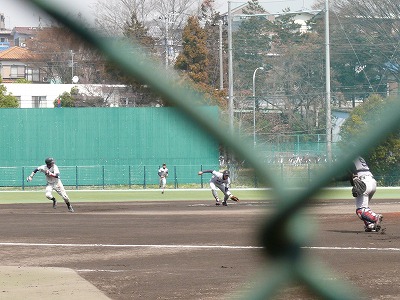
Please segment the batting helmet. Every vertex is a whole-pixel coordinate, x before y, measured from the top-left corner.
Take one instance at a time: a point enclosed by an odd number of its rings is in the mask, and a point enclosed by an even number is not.
[[[53,158],[49,157],[45,159],[45,162],[47,166],[50,166],[55,162]]]

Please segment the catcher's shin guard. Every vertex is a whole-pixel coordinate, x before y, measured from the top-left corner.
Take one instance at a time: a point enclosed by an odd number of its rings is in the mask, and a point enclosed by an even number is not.
[[[375,223],[378,219],[379,218],[370,208],[362,207],[355,210],[358,217],[362,220],[363,220],[366,225],[371,223]]]

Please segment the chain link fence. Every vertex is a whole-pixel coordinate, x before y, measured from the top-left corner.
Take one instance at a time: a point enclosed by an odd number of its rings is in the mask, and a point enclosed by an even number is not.
[[[32,0],[32,2],[69,28],[82,38],[102,52],[128,75],[147,85],[155,92],[162,96],[167,102],[180,108],[183,113],[200,126],[253,168],[260,186],[266,185],[272,187],[276,201],[276,208],[272,215],[265,216],[265,220],[259,229],[259,243],[262,247],[265,255],[275,262],[269,269],[257,276],[260,282],[249,294],[242,295],[242,299],[266,299],[271,298],[290,283],[299,282],[313,294],[323,299],[361,299],[361,295],[356,295],[353,287],[348,283],[338,280],[330,280],[328,285],[326,279],[332,277],[330,270],[322,264],[315,265],[315,256],[310,262],[301,246],[307,243],[312,237],[313,233],[308,226],[308,222],[300,212],[305,207],[310,204],[310,200],[319,190],[332,182],[332,178],[341,173],[350,165],[355,156],[366,153],[370,149],[376,146],[390,133],[399,130],[400,124],[398,114],[400,107],[400,101],[396,101],[381,110],[374,111],[376,115],[385,116],[378,122],[371,116],[370,123],[363,136],[354,137],[354,143],[358,147],[352,147],[335,162],[328,162],[325,167],[317,170],[319,176],[312,176],[312,180],[301,188],[294,191],[289,187],[300,183],[296,181],[281,181],[282,176],[277,176],[279,172],[274,165],[264,164],[258,148],[242,140],[233,133],[230,128],[223,126],[216,126],[208,117],[198,111],[198,104],[202,103],[203,99],[199,94],[195,92],[170,71],[162,71],[160,67],[149,61],[137,46],[120,42],[110,42],[64,14],[56,4],[39,0]],[[308,167],[303,167],[306,173]]]

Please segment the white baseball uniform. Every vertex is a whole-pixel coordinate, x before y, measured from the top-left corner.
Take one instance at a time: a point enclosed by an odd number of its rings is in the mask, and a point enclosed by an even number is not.
[[[31,181],[34,175],[39,171],[45,174],[47,183],[45,195],[49,200],[53,201],[53,208],[56,208],[57,202],[55,198],[52,194],[53,190],[57,192],[63,199],[67,206],[70,212],[74,212],[71,203],[70,205],[70,200],[67,194],[60,178],[60,172],[58,167],[53,160],[51,164],[47,165],[48,164],[42,165],[33,170],[30,176],[26,180]]]
[[[230,188],[231,181],[229,175],[228,177],[227,175],[225,180],[223,174],[224,173],[213,170],[204,170],[203,173],[211,173],[212,175],[211,179],[210,180],[210,185],[212,193],[217,203],[219,202],[219,198],[217,193],[217,189],[219,189],[224,195],[224,200],[225,204],[226,202],[231,195]]]
[[[164,191],[166,184],[166,177],[168,177],[168,168],[164,165],[158,170],[159,182],[159,187],[162,188],[162,193],[164,193]]]
[[[53,190],[57,192],[64,200],[66,203],[69,202],[69,198],[67,194],[66,193],[65,189],[59,176],[60,172],[58,166],[54,164],[49,168],[48,169],[47,165],[42,165],[37,168],[37,170],[45,174],[47,183],[46,190],[46,197],[51,200],[53,198],[52,193]],[[51,176],[47,174],[47,170],[48,171],[53,174],[58,175],[58,177]]]

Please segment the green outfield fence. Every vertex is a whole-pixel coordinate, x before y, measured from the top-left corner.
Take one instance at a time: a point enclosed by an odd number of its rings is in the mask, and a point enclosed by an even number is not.
[[[242,299],[268,299],[279,293],[281,289],[295,282],[301,284],[318,297],[326,299],[362,299],[355,290],[354,286],[343,281],[332,279],[337,277],[322,263],[314,264],[318,259],[314,256],[311,263],[301,246],[306,244],[315,234],[311,229],[308,222],[300,212],[304,207],[311,205],[310,200],[320,189],[328,185],[335,176],[343,172],[357,155],[366,153],[370,147],[374,147],[391,132],[398,131],[400,124],[399,119],[400,101],[395,101],[381,110],[377,109],[370,118],[372,124],[367,128],[365,136],[354,137],[354,142],[357,147],[351,147],[334,163],[328,163],[310,183],[301,189],[292,189],[289,182],[281,180],[275,173],[275,169],[264,163],[258,152],[258,148],[251,143],[243,141],[226,126],[215,126],[215,120],[210,120],[209,116],[198,111],[197,104],[203,101],[201,96],[186,85],[171,71],[150,61],[137,45],[126,44],[120,41],[113,43],[86,28],[83,24],[66,16],[56,3],[50,1],[33,0],[28,1],[35,4],[102,52],[125,72],[148,86],[171,104],[177,107],[196,124],[241,158],[254,169],[261,184],[273,187],[273,196],[276,200],[275,212],[265,216],[264,224],[259,229],[259,244],[263,246],[264,252],[274,263],[269,269],[257,274],[257,286],[249,292],[242,295]],[[380,120],[373,118],[383,116]]]
[[[93,165],[91,166],[61,166],[60,169],[62,179],[64,186],[76,189],[87,187],[105,189],[113,188],[134,189],[144,189],[157,187],[159,183],[159,178],[157,172],[161,165],[147,165],[143,166],[125,165]],[[210,174],[206,174],[202,176],[197,175],[198,170],[219,169],[211,165],[173,165],[169,167],[169,174],[167,181],[169,188],[179,189],[180,188],[203,188],[208,186]],[[296,187],[308,185],[319,176],[319,174],[326,164],[310,164],[297,165],[280,163],[282,164],[268,164],[271,170],[279,180],[287,182]],[[26,178],[32,171],[35,167],[31,166],[25,167],[0,167],[0,187],[6,190],[19,188],[23,190],[45,185],[45,178],[42,173],[38,173],[32,182],[26,182]],[[257,176],[254,169],[246,168],[239,168],[235,165],[229,166],[225,167],[231,171],[232,188],[270,188],[271,186],[264,184]],[[383,177],[374,176],[380,186],[400,186],[400,176],[397,175]],[[334,181],[328,186],[333,187],[348,186],[348,182]]]
[[[162,166],[158,165],[132,166],[134,165],[94,165],[90,166],[59,166],[61,176],[64,186],[68,186],[76,189],[89,186],[99,188],[103,188],[119,186],[132,189],[143,188],[158,186],[159,182],[158,169]],[[198,170],[215,169],[215,166],[209,165],[175,165],[169,167],[169,174],[167,181],[169,187],[177,189],[181,186],[196,185],[201,188],[210,178],[197,175]],[[26,178],[32,171],[35,167],[29,166],[27,167],[0,167],[0,187],[4,188],[21,187],[22,189],[39,186],[43,186],[45,182],[45,176],[41,173],[37,173],[32,182],[26,182]]]

